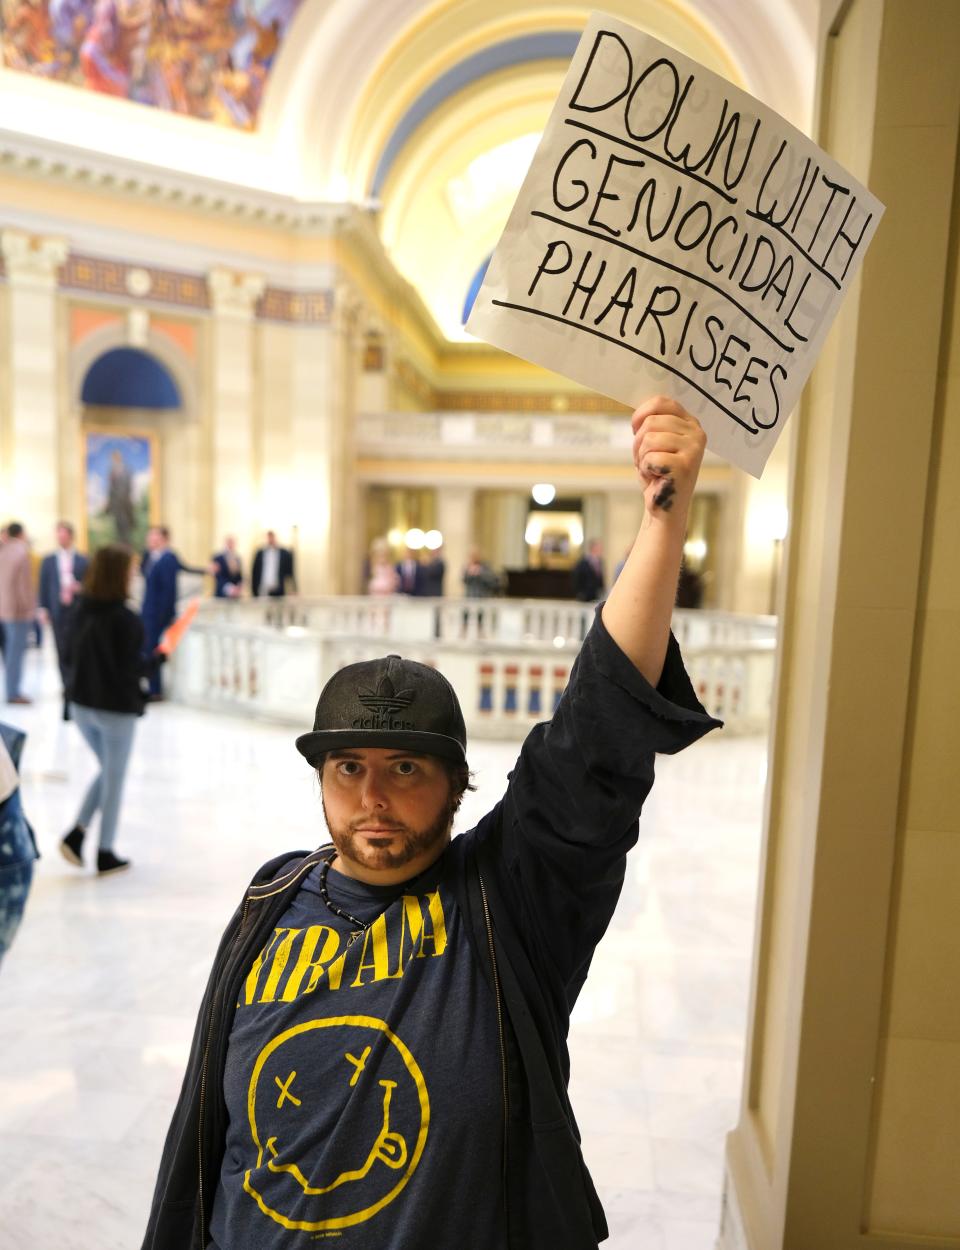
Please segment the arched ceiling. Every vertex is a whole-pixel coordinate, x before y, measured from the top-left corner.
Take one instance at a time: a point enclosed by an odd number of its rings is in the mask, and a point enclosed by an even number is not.
[[[418,290],[445,334],[456,339],[464,296],[477,268],[495,244],[590,8],[558,0],[302,0],[288,28],[265,90],[257,131],[244,132],[172,114],[7,70],[0,71],[0,126],[38,141],[65,145],[307,201],[348,201],[369,204],[377,213],[384,241],[398,267]],[[602,9],[646,30],[759,97],[802,129],[810,128],[819,0],[605,0]],[[145,152],[144,120],[151,140]]]

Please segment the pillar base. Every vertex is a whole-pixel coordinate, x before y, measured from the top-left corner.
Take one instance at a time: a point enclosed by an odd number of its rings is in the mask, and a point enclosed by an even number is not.
[[[717,1242],[717,1250],[750,1250],[745,1230],[744,1222],[733,1175],[728,1162],[725,1162],[720,1231]]]

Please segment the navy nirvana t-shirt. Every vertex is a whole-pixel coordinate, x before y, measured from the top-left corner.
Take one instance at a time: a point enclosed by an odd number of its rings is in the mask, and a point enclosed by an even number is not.
[[[373,887],[329,870],[326,887],[333,903],[372,926],[351,942],[352,926],[324,906],[314,869],[251,968],[239,998],[223,1078],[230,1125],[211,1224],[213,1250],[272,1250],[334,1238],[344,1250],[406,1250],[416,1247],[498,1250],[505,1245],[501,1199],[503,1103],[494,996],[474,955],[453,895],[439,882],[442,861],[407,886]]]

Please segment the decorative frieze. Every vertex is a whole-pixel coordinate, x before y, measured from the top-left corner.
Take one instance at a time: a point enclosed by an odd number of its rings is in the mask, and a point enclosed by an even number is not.
[[[130,264],[120,261],[71,253],[66,259],[60,283],[61,288],[114,297],[127,302],[131,300],[147,300],[153,303],[163,303],[206,311],[211,307],[208,286],[203,275]]]
[[[4,245],[0,249],[0,279],[11,281],[29,276],[32,280],[57,285],[63,290],[108,297],[124,303],[165,304],[202,312],[212,311],[218,302],[222,309],[250,310],[256,319],[311,325],[326,325],[332,321],[335,305],[334,291],[326,289],[304,291],[264,285],[263,277],[216,268],[208,275],[139,265],[123,261],[69,252],[65,239],[37,238],[17,229],[0,230]]]
[[[275,287],[266,287],[257,304],[256,313],[257,319],[304,324],[328,324],[332,319],[334,307],[334,295],[332,290],[322,290],[309,292],[297,291]]]

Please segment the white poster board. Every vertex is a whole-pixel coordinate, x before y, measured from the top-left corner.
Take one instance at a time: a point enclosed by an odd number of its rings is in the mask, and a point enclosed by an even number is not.
[[[758,477],[796,401],[884,210],[881,204],[843,168],[779,115],[696,62],[616,19],[594,12],[589,21],[467,323],[469,333],[632,406],[655,392],[674,396],[702,421],[712,450]]]

